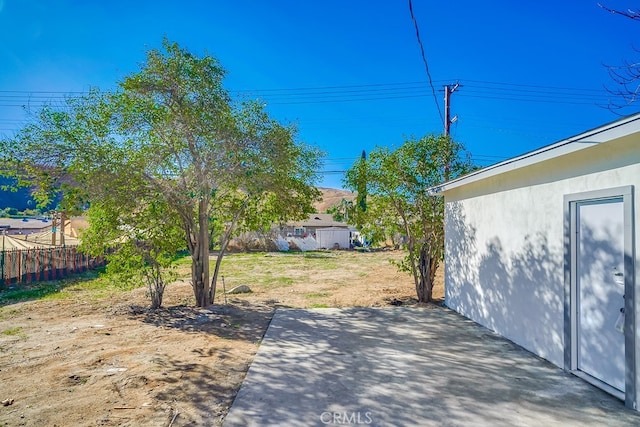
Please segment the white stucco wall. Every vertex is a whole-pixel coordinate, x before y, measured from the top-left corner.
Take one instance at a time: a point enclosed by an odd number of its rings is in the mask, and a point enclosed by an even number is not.
[[[444,191],[446,212],[445,293],[446,304],[451,308],[506,337],[559,366],[563,366],[564,312],[564,195],[628,185],[635,185],[635,240],[639,242],[640,226],[637,203],[640,198],[640,135],[631,136],[601,144],[579,151]]]
[[[350,245],[350,231],[347,229],[343,229],[329,228],[327,229],[318,229],[316,232],[316,239],[318,243],[319,248],[331,249],[335,248],[336,243],[340,249],[349,249]]]

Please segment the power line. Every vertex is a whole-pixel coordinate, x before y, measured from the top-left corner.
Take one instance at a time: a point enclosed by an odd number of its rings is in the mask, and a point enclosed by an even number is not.
[[[436,94],[428,64],[425,53],[422,41],[420,36],[418,24],[414,14],[411,0],[409,0],[409,10],[415,27],[417,40],[419,45],[423,62],[425,66],[426,71],[434,100],[442,123],[444,120]]]
[[[323,86],[290,88],[264,89],[252,89],[230,90],[230,92],[240,94],[250,94],[258,92],[268,92],[261,96],[269,96],[306,95],[329,93],[374,92],[396,90],[422,89],[425,81],[413,81],[411,82],[377,83],[369,84]],[[526,88],[547,89],[556,92],[556,90],[601,93],[608,93],[602,89],[583,88],[526,84],[518,83],[498,82],[459,78],[454,80],[461,82],[467,87],[476,87],[491,90],[506,90],[539,92],[530,90],[495,87],[494,86],[522,87]],[[89,92],[67,91],[14,90],[0,90],[0,98],[11,98],[18,97],[27,98],[66,99],[70,97],[78,97]],[[449,80],[438,80],[433,83],[447,82]]]
[[[405,82],[403,83],[385,83],[362,85],[329,86],[281,89],[254,89],[253,92],[260,92],[259,99],[279,104],[369,101],[429,96],[429,90],[423,87],[421,82]],[[477,94],[485,98],[500,96],[508,96],[510,101],[513,96],[523,100],[531,98],[549,98],[555,99],[592,100],[599,102],[607,102],[609,94],[601,90],[535,85],[468,80],[461,83],[465,85],[465,93]],[[34,107],[39,107],[55,101],[63,102],[78,97],[69,95],[63,96],[61,91],[45,95],[51,92],[39,91],[0,91],[0,106],[7,107],[21,107],[27,105]],[[9,92],[15,95],[4,95]],[[238,94],[242,91],[233,91]]]
[[[489,155],[477,154],[471,154],[471,160],[476,163],[491,164],[499,162],[507,159],[510,157],[502,156]],[[317,170],[313,172],[319,175],[336,175],[345,174],[347,171],[347,169],[332,169],[328,170]],[[354,162],[358,159],[354,156]]]
[[[582,105],[594,105],[594,102],[578,102],[570,100],[552,99],[521,98],[490,96],[470,95],[462,93],[458,96],[472,98],[491,99],[511,101],[528,102],[559,104]]]
[[[270,89],[253,89],[252,92],[260,92],[259,98],[272,105],[318,104],[356,102],[388,102],[394,100],[428,97],[433,94],[434,87],[430,92],[424,81],[377,83],[354,85],[342,85]],[[465,91],[460,93],[461,97],[510,102],[523,102],[574,105],[603,105],[608,101],[609,95],[606,91],[584,88],[487,81],[470,79],[460,81],[465,87]],[[26,108],[35,111],[50,104],[57,108],[64,108],[68,100],[81,97],[89,92],[65,91],[42,91],[0,90],[0,108]],[[417,120],[418,116],[403,116],[355,117],[306,121],[299,126],[306,129],[325,123],[332,125],[339,121],[373,123],[377,128],[400,123],[407,125]],[[17,129],[26,123],[27,119],[0,118],[0,132],[6,132]],[[229,91],[233,93],[242,93],[242,91]],[[468,122],[465,122],[467,126],[474,126]]]
[[[410,95],[398,96],[376,97],[363,98],[353,99],[340,99],[318,100],[302,101],[280,102],[272,102],[271,105],[284,105],[307,104],[321,104],[325,103],[346,102],[378,101],[381,100],[403,99],[418,98],[428,96],[423,94],[421,95]]]
[[[600,98],[590,97],[571,97],[532,95],[530,96],[505,94],[505,96],[484,95],[485,92],[470,91],[478,95],[460,93],[460,97],[503,100],[506,101],[531,102],[557,104],[590,105],[603,105],[607,102],[608,98],[604,97]],[[263,99],[271,105],[293,105],[316,104],[343,103],[396,100],[420,98],[428,97],[428,94],[417,94],[413,95],[401,95],[349,97],[350,98],[334,97],[326,99],[275,100]],[[0,107],[15,108],[42,108],[51,104],[43,100],[42,102],[6,103],[0,102]]]
[[[41,91],[19,90],[0,90],[0,93],[18,93],[31,94],[35,93],[50,94],[85,94],[89,92],[81,91]]]
[[[487,88],[479,86],[478,87],[470,86],[470,89],[465,90],[465,92],[480,93],[486,93],[489,91],[492,93],[525,96],[530,96],[539,97],[548,95],[554,98],[558,96],[576,98],[595,99],[599,99],[608,97],[608,93],[602,92],[600,94],[592,93],[560,93],[556,91],[535,90],[521,89],[493,88]]]
[[[546,89],[567,90],[589,91],[598,92],[603,92],[599,89],[592,89],[576,88],[568,87],[552,86],[538,85],[515,83],[499,82],[485,81],[481,80],[465,79],[465,82],[477,83],[481,83],[495,85],[500,85],[521,87],[542,88]]]
[[[285,91],[313,90],[335,89],[352,88],[378,87],[383,86],[392,86],[415,85],[421,85],[425,83],[421,81],[417,81],[415,82],[407,82],[385,83],[362,84],[354,85],[344,85],[324,86],[308,87],[290,88],[268,89],[244,89],[234,91],[239,93],[248,92],[262,92]]]
[[[309,92],[286,93],[266,94],[258,94],[258,98],[279,99],[285,99],[306,96],[317,97],[348,96],[376,95],[380,94],[384,95],[389,93],[394,94],[400,94],[413,93],[417,91],[423,91],[426,89],[421,86],[408,86],[410,87],[398,88],[393,88],[395,87],[378,89],[356,90],[327,91]]]

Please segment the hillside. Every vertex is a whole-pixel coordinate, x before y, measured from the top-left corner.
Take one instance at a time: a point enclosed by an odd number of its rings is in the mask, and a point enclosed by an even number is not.
[[[34,207],[35,203],[32,199],[29,193],[29,189],[22,188],[18,192],[4,191],[0,190],[0,210],[10,206],[21,210]],[[322,192],[323,199],[315,204],[318,213],[324,213],[329,208],[333,206],[339,205],[342,199],[351,200],[355,200],[356,193],[345,190],[319,187],[318,189]],[[0,178],[0,186],[5,185],[10,183],[9,179]]]
[[[15,208],[21,211],[28,208],[32,208],[36,205],[30,194],[30,190],[26,188],[22,188],[15,192],[7,190],[3,190],[0,188],[0,209],[11,207]],[[9,178],[0,177],[0,187],[13,184]]]
[[[345,190],[319,187],[319,189],[322,193],[323,200],[315,204],[318,213],[324,213],[328,208],[339,205],[343,199],[354,201],[356,197],[356,193]]]

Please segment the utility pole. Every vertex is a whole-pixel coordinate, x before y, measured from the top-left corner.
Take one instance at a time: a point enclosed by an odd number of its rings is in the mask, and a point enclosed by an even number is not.
[[[451,120],[450,109],[450,102],[451,94],[455,92],[460,86],[459,83],[452,85],[444,85],[445,92],[444,103],[445,109],[445,113],[444,132],[445,136],[450,136],[450,125],[457,120],[457,115]]]
[[[451,98],[451,94],[455,92],[460,86],[458,83],[451,85],[444,85],[445,93],[444,101],[445,109],[444,136],[449,137],[450,133],[450,125],[458,119],[456,115],[452,120],[450,110]],[[444,166],[443,177],[445,182],[449,180],[450,176],[450,159],[448,157]]]

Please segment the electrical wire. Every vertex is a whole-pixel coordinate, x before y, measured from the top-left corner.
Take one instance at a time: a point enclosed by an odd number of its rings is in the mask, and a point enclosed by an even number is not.
[[[426,57],[423,44],[420,36],[418,24],[413,11],[412,1],[408,0],[410,14],[416,31],[416,35],[417,39],[420,49],[423,62],[424,63],[429,82],[434,100],[442,123],[444,123],[444,119],[436,93]]]
[[[469,79],[465,79],[464,78],[465,82],[476,83],[480,83],[494,85],[512,86],[521,87],[538,88],[560,90],[587,91],[598,92],[602,92],[602,89],[589,89],[568,87],[552,86],[537,85],[516,83],[498,82],[478,80]]]
[[[418,85],[425,84],[421,80],[416,82],[408,82],[386,83],[361,84],[357,85],[340,85],[326,86],[304,87],[295,88],[265,89],[244,89],[238,90],[235,92],[263,92],[284,91],[323,90],[329,89],[362,88],[370,87],[391,86]]]
[[[402,96],[373,97],[363,98],[358,98],[346,99],[334,100],[330,99],[326,100],[295,101],[273,102],[269,103],[272,105],[285,105],[308,104],[319,104],[339,102],[354,102],[375,101],[386,100],[401,99],[420,98],[428,95],[404,95]]]
[[[277,104],[342,102],[369,101],[423,97],[430,96],[429,90],[423,86],[423,82],[406,82],[402,83],[383,83],[375,84],[273,89],[254,89],[231,92],[245,96],[258,94],[259,99],[266,102]],[[479,98],[501,98],[518,101],[533,99],[540,101],[546,98],[552,101],[594,101],[598,103],[606,102],[610,95],[603,90],[573,88],[554,86],[547,86],[457,79],[465,85],[465,92],[458,95],[474,94]],[[40,107],[57,101],[62,104],[69,99],[77,98],[81,92],[68,92],[67,96],[60,92],[30,91],[0,91],[0,107]]]
[[[259,99],[269,105],[302,105],[363,102],[393,102],[432,96],[434,88],[430,91],[424,81],[374,83],[355,85],[334,85],[271,89],[247,89],[231,91],[229,93],[247,96],[259,94]],[[468,79],[457,79],[466,87],[457,95],[462,103],[464,99],[482,99],[497,102],[518,102],[575,105],[606,105],[610,95],[603,89],[580,88],[557,85],[541,85]],[[51,104],[58,108],[64,108],[68,100],[81,97],[89,92],[66,91],[9,90],[0,90],[0,114],[10,108],[21,108],[34,111]],[[409,125],[423,119],[415,115],[384,115],[377,117],[321,117],[300,123],[301,129],[332,126],[341,121],[351,124],[369,125],[373,124],[377,127],[386,127],[400,125]],[[27,122],[27,118],[13,118],[9,115],[4,118],[0,117],[0,134],[17,130]],[[479,116],[466,114],[465,126],[480,127],[471,123]],[[513,120],[527,121],[520,118]]]
[[[491,155],[481,154],[471,154],[471,159],[474,163],[478,164],[482,164],[484,166],[502,161],[507,159],[510,157],[502,156]],[[326,170],[318,170],[313,172],[320,175],[336,175],[345,174],[347,171],[347,169],[338,169],[333,167]],[[358,160],[360,159],[360,156],[356,156],[352,158],[341,158],[325,159],[325,163],[331,163],[336,166],[340,163],[333,163],[330,161],[337,160],[350,160],[350,163],[340,162],[347,165],[352,166]]]
[[[559,104],[582,105],[594,105],[595,103],[591,101],[579,102],[569,100],[553,99],[546,99],[524,98],[505,97],[495,96],[490,96],[470,95],[462,93],[458,95],[462,97],[473,98],[490,99],[511,101],[528,102]]]

